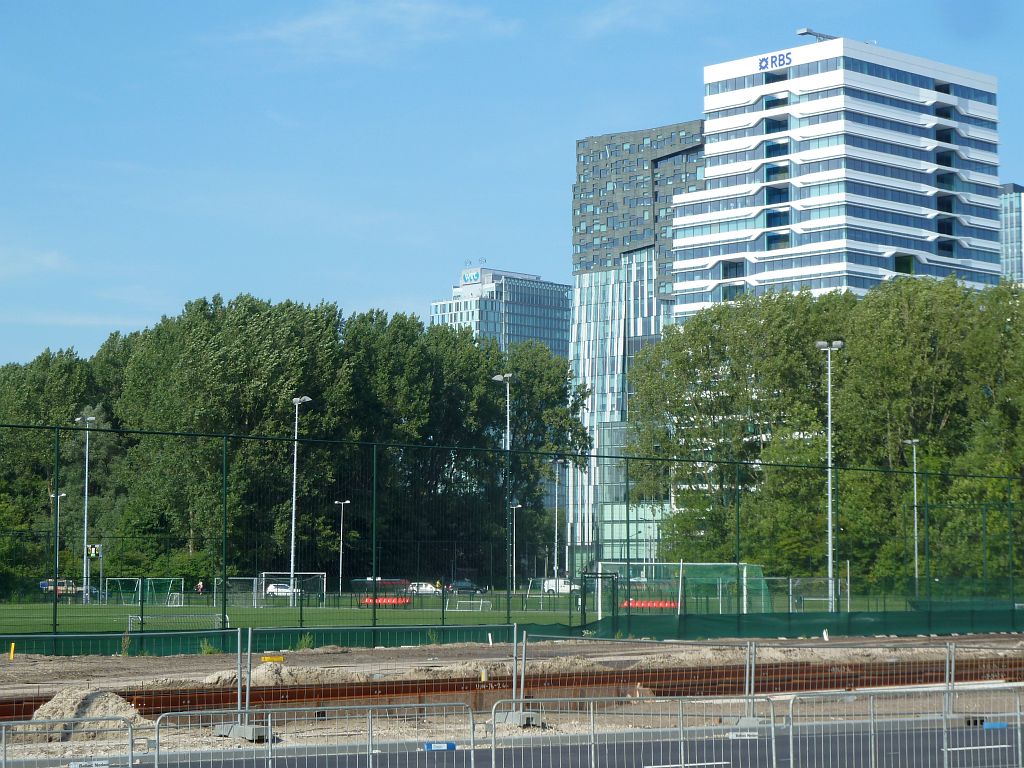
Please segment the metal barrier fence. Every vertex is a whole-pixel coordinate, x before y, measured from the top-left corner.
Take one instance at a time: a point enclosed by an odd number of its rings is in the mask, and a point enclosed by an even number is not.
[[[587,685],[621,677],[639,690],[673,691],[673,695],[720,695],[743,696],[791,694],[806,690],[855,690],[928,684],[953,689],[957,684],[985,682],[1024,683],[1024,650],[1011,638],[1001,645],[988,638],[960,638],[955,642],[903,641],[889,644],[825,641],[785,642],[781,641],[703,642],[592,639],[574,640],[570,646],[562,638],[530,633],[526,675],[559,670],[559,660],[571,653],[573,664],[561,667],[572,674],[571,685]]]
[[[36,719],[0,723],[0,768],[15,764],[23,768],[37,766],[66,765],[68,756],[79,756],[93,758],[124,758],[129,766],[134,765],[135,743],[135,728],[131,719],[119,717],[93,717],[65,719]]]
[[[805,768],[900,768],[1023,767],[1021,688],[1014,686],[964,687],[800,694],[789,697],[649,697],[518,698],[498,700],[482,720],[466,704],[431,704],[245,709],[167,713],[141,724],[126,718],[73,718],[0,724],[0,766],[90,765],[75,758],[105,759],[108,763],[203,766],[274,761],[298,768],[328,764],[356,768],[468,766],[472,768],[542,765],[546,768],[621,768],[632,766],[771,768],[790,766]]]
[[[440,753],[462,750],[463,754],[473,755],[475,748],[475,724],[473,712],[467,705],[453,704],[385,705],[375,706],[291,708],[166,713],[158,718],[155,725],[154,766],[186,764],[190,766],[222,765],[224,749],[231,749],[231,760],[286,760],[289,766],[316,765],[325,758],[338,758],[335,764],[378,765],[429,766],[447,764]]]

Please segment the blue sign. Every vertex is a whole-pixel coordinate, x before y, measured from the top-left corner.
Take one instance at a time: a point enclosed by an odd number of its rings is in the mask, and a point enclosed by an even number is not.
[[[462,273],[462,283],[465,284],[475,283],[480,281],[480,272],[479,268],[474,270],[464,270]]]
[[[792,61],[791,52],[785,52],[759,57],[758,71],[762,71],[779,68],[791,65]]]
[[[424,751],[451,751],[456,750],[456,744],[453,742],[428,742],[424,744]]]

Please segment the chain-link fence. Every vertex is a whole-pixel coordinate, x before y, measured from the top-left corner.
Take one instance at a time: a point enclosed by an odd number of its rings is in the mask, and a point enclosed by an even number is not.
[[[0,436],[0,633],[216,631],[240,626],[300,627],[548,624],[574,628],[600,621],[597,632],[687,637],[732,634],[889,633],[1011,630],[1017,628],[1019,561],[1014,545],[1022,533],[1020,478],[836,467],[830,503],[824,467],[816,466],[623,456],[602,457],[591,476],[582,456],[298,439],[6,425]]]

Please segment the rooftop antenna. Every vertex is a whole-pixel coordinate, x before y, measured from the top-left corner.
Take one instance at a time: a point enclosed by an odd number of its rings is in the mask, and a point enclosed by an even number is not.
[[[809,28],[806,27],[800,28],[795,32],[799,36],[810,36],[816,38],[818,42],[830,40],[838,39],[838,36],[817,32]]]

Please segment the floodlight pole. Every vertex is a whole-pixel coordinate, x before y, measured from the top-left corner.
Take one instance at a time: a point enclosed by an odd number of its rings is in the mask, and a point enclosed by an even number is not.
[[[818,350],[825,351],[827,360],[827,533],[827,565],[829,612],[835,612],[834,553],[833,500],[833,483],[832,479],[833,469],[832,436],[832,397],[831,354],[833,350],[837,351],[843,348],[844,342],[840,340],[833,341],[816,341],[815,345]]]
[[[350,499],[343,501],[334,501],[334,504],[340,506],[339,541],[339,602],[340,596],[343,591],[343,553],[344,531],[344,522],[345,506],[351,503]]]
[[[919,557],[918,534],[918,494],[917,471],[916,450],[920,439],[906,439],[901,442],[912,447],[913,495],[913,525],[914,559],[915,598],[919,596]]]
[[[291,517],[290,552],[290,606],[295,607],[295,576],[296,520],[297,480],[297,460],[298,442],[299,408],[301,404],[311,402],[311,398],[307,396],[300,396],[292,399],[295,410],[294,429],[293,472]]]

